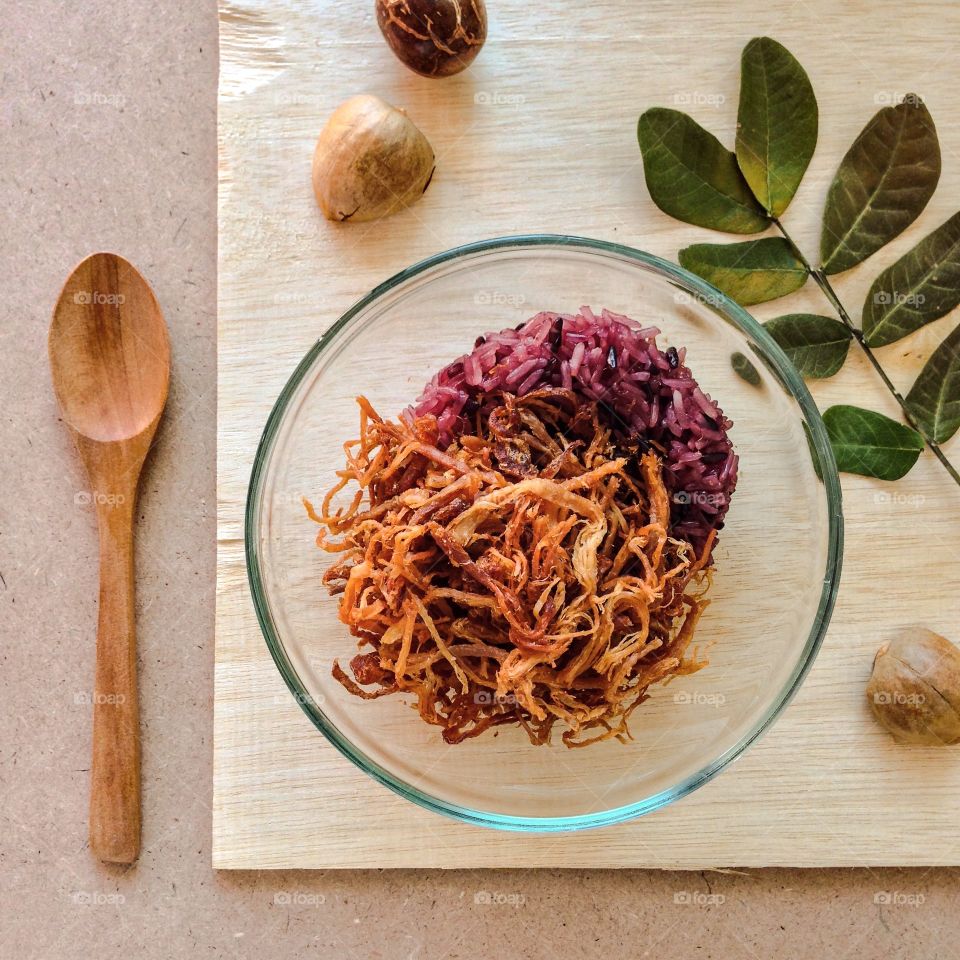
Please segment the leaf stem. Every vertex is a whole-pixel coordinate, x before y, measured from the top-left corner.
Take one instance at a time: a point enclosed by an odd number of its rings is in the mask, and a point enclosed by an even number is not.
[[[825,273],[821,270],[813,268],[778,218],[771,215],[770,219],[790,246],[792,251],[814,280],[847,328],[893,397],[901,408],[905,422],[922,437],[929,448],[947,471],[956,484],[960,487],[960,474],[946,457],[938,443],[930,437],[926,433],[913,417],[900,391],[896,388],[867,342],[860,328],[854,324]]]

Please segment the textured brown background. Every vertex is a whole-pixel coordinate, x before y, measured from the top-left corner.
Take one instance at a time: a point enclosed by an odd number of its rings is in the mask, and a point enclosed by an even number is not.
[[[491,956],[757,957],[782,956],[953,958],[960,925],[956,870],[752,871],[747,875],[615,871],[516,871],[215,874],[210,867],[210,754],[214,561],[216,14],[213,4],[115,2],[75,7],[44,0],[9,7],[0,48],[0,180],[3,204],[0,371],[4,402],[0,430],[0,685],[0,957],[112,957],[135,949],[144,956],[296,956],[311,948],[322,956],[396,958]],[[106,868],[92,862],[85,845],[96,576],[95,520],[82,501],[87,484],[51,399],[45,345],[49,314],[64,277],[79,258],[100,248],[121,251],[145,272],[163,305],[173,338],[174,372],[170,406],[145,477],[137,543],[144,746],[144,850],[133,868]]]

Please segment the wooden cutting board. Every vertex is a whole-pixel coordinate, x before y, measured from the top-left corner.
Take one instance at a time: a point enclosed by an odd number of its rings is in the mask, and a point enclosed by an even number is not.
[[[469,240],[525,232],[570,233],[620,241],[672,259],[680,246],[711,237],[660,214],[647,195],[634,130],[641,110],[655,104],[685,108],[731,146],[734,138],[740,51],[751,35],[771,34],[792,49],[810,73],[821,107],[821,137],[816,156],[786,219],[803,248],[814,254],[825,188],[844,151],[877,108],[910,91],[923,95],[938,123],[945,168],[937,195],[912,230],[838,282],[842,298],[855,308],[878,272],[954,211],[960,191],[960,117],[955,98],[955,38],[960,30],[960,7],[949,2],[914,4],[905,17],[901,1],[837,4],[831,0],[707,3],[619,0],[530,4],[522,0],[490,0],[490,38],[471,70],[447,81],[427,81],[405,71],[380,38],[370,2],[221,1],[218,522],[213,862],[219,868],[480,866],[679,867],[960,863],[960,751],[896,747],[869,717],[863,692],[875,648],[900,626],[919,621],[958,640],[960,493],[929,454],[897,485],[843,477],[847,541],[843,583],[829,635],[803,689],[770,733],[718,778],[685,800],[631,824],[573,835],[533,837],[466,827],[419,809],[368,779],[328,745],[289,695],[260,636],[247,588],[243,548],[243,506],[252,459],[269,408],[295,365],[326,327],[367,290],[415,260]],[[439,164],[433,185],[418,205],[379,224],[330,225],[319,216],[309,182],[314,139],[335,105],[358,92],[373,92],[406,109],[434,145]],[[897,415],[865,361],[854,355],[840,375],[813,388],[819,405],[853,401]],[[958,318],[954,314],[880,354],[897,383],[905,387]],[[827,312],[811,283],[787,309]],[[775,303],[756,310],[761,320],[788,311]],[[947,450],[960,461],[960,443]]]

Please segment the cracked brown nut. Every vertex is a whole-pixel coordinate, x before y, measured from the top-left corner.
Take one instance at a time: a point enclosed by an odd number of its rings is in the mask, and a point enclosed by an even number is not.
[[[486,39],[487,19],[484,0],[376,0],[377,22],[390,48],[407,67],[425,77],[437,78],[451,76],[467,68],[478,54]]]
[[[317,141],[312,168],[312,181],[317,201],[327,219],[338,221],[369,221],[392,214],[412,204],[424,193],[433,176],[435,156],[429,142],[403,111],[372,95],[360,95],[346,101],[332,114]]]
[[[960,649],[941,636],[929,630],[914,627],[878,649],[867,691],[868,704],[879,723],[900,743],[930,745],[950,745],[960,743]]]

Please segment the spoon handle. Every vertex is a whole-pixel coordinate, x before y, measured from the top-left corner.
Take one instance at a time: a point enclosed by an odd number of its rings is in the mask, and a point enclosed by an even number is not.
[[[100,571],[99,616],[96,656],[89,836],[91,850],[101,860],[118,863],[132,863],[139,854],[141,819],[140,741],[136,650],[133,533],[133,514],[136,491],[135,484],[127,492],[99,498],[97,508],[99,527]]]

